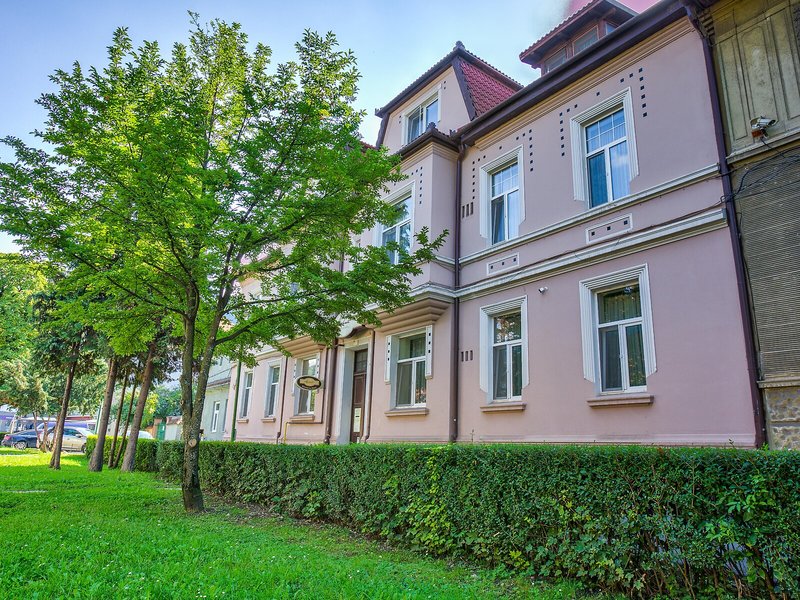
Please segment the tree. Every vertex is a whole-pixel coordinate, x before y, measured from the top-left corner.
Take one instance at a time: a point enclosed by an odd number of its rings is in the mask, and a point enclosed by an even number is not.
[[[431,260],[445,233],[429,241],[427,229],[418,234],[414,253],[392,244],[399,257],[394,265],[384,248],[358,245],[361,233],[394,218],[394,209],[380,199],[387,182],[400,179],[396,157],[363,144],[358,131],[363,115],[352,107],[359,78],[352,53],[339,50],[335,36],[307,31],[296,47],[297,59],[271,68],[269,48],[258,43],[251,53],[241,26],[216,20],[203,27],[193,14],[189,45],[176,44],[168,60],[162,57],[157,43],[147,42],[135,50],[125,29],[116,30],[105,69],[57,71],[52,78],[57,90],[39,98],[48,115],[45,130],[36,133],[49,149],[31,149],[14,137],[4,139],[16,152],[16,163],[0,165],[0,219],[30,252],[41,252],[57,263],[73,264],[86,289],[101,290],[121,305],[133,303],[139,316],[149,313],[181,338],[181,407],[184,448],[182,483],[184,508],[194,511],[203,509],[198,467],[201,415],[212,357],[266,344],[279,348],[285,339],[307,335],[324,344],[333,342],[344,319],[377,325],[377,310],[391,310],[409,301],[409,275],[419,273],[419,264]]]
[[[65,280],[61,280],[55,285],[44,292],[37,294],[35,304],[38,326],[38,334],[35,340],[34,359],[37,365],[50,374],[50,381],[63,382],[62,398],[54,433],[50,467],[59,470],[64,426],[72,397],[73,389],[89,381],[89,391],[96,405],[99,395],[95,396],[98,382],[101,386],[105,375],[97,375],[102,365],[97,356],[99,339],[95,331],[84,322],[77,321],[69,317],[71,306],[80,302],[79,295],[64,291]],[[46,446],[48,429],[46,425],[44,435],[44,446]]]

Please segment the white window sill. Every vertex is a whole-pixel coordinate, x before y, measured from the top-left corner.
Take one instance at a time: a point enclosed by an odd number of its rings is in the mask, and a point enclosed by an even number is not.
[[[261,421],[266,423],[269,422],[275,422],[276,420],[277,419],[273,416],[268,416],[270,417],[265,417],[261,419]]]
[[[526,403],[521,401],[496,401],[488,404],[480,406],[480,410],[485,413],[500,412],[509,412],[524,411],[526,407]]]
[[[602,395],[586,400],[590,407],[603,407],[616,406],[639,405],[651,405],[654,399],[653,395],[645,393],[624,393],[620,394],[614,394]]]
[[[306,423],[313,422],[315,417],[314,413],[306,413],[302,414],[295,415],[290,418],[290,423]]]
[[[242,423],[244,424],[249,423],[249,418],[245,417],[243,418],[237,418],[237,423]]]
[[[427,415],[429,411],[427,407],[423,406],[415,406],[411,407],[397,407],[387,411],[385,411],[385,415],[389,417],[408,416],[422,416]]]

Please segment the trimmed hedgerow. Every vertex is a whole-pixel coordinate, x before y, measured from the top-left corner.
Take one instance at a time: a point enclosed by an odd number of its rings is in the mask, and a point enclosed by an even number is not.
[[[134,461],[134,471],[156,471],[156,455],[158,448],[158,441],[154,439],[146,439],[142,438],[137,440],[136,455]],[[97,436],[88,436],[85,451],[86,456],[90,457],[96,445],[97,440]],[[104,446],[104,464],[107,466],[110,454],[112,438],[107,437]],[[122,454],[127,446],[128,437],[123,440],[117,440],[123,444]],[[119,453],[119,445],[114,451]]]
[[[338,522],[433,554],[461,557],[505,566],[544,578],[576,578],[594,587],[643,597],[723,597],[736,594],[757,598],[800,598],[800,457],[799,453],[716,449],[626,447],[483,445],[422,446],[416,445],[282,446],[244,443],[202,442],[200,458],[203,485],[229,499],[262,504],[284,514]],[[180,442],[160,443],[155,465],[163,477],[178,478],[183,450]]]

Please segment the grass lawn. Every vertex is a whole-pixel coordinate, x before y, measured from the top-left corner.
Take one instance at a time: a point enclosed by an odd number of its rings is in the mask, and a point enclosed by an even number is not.
[[[313,525],[257,514],[207,498],[210,509],[206,514],[187,516],[181,507],[180,490],[145,473],[123,474],[105,469],[101,474],[88,473],[84,456],[64,455],[60,473],[47,469],[48,456],[35,451],[4,450],[0,451],[0,597],[7,598],[507,598],[569,599],[581,594],[574,584],[535,586],[525,577],[511,578],[492,571],[427,558],[413,552],[391,549],[339,527]]]

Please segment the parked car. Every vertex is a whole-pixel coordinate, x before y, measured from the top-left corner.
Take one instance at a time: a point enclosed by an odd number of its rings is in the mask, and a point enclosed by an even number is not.
[[[1,443],[2,446],[13,447],[19,450],[22,450],[28,448],[36,448],[38,445],[38,440],[36,432],[32,430],[26,430],[10,434],[5,434]]]
[[[88,429],[75,427],[65,426],[62,444],[62,450],[69,451],[84,452],[87,438],[91,433]],[[13,434],[6,434],[1,442],[3,446],[13,447],[20,450],[28,448],[34,448],[38,447],[38,440],[37,433],[31,429]],[[53,426],[48,430],[52,432]]]

